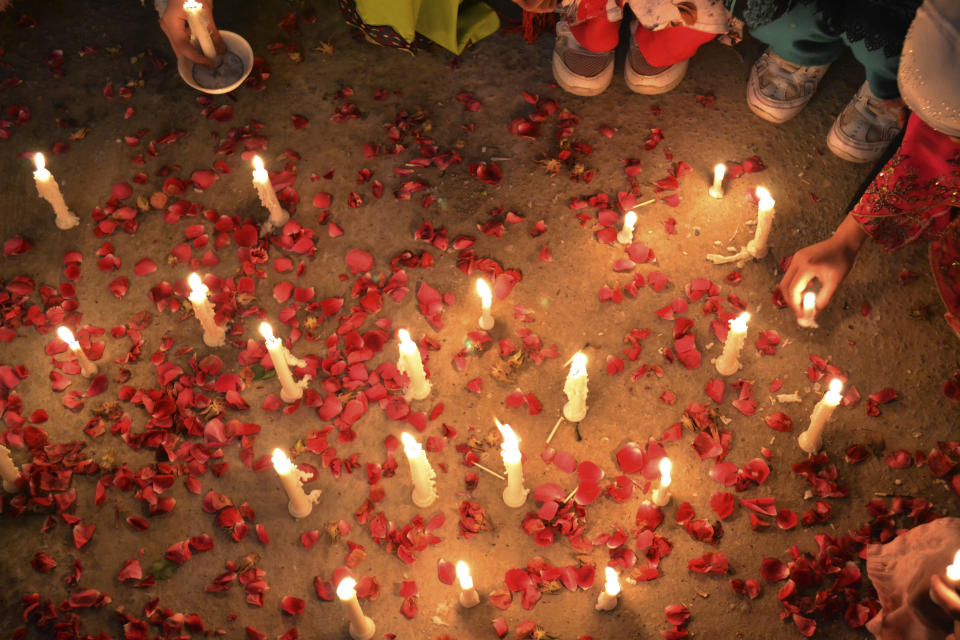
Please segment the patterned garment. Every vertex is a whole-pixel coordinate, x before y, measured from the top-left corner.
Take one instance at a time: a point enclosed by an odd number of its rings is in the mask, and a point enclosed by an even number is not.
[[[931,270],[947,309],[946,320],[960,337],[960,208],[960,143],[933,129],[913,113],[908,122],[901,147],[871,183],[851,212],[861,226],[886,250],[893,251],[921,239],[931,241],[930,250]]]
[[[432,42],[418,33],[412,42],[408,42],[392,28],[387,26],[368,25],[362,20],[357,11],[355,0],[339,0],[340,9],[347,23],[362,32],[366,40],[377,45],[396,48],[412,54],[421,49],[426,49],[432,47]]]
[[[675,26],[683,26],[708,33],[719,34],[727,33],[730,27],[730,15],[723,0],[576,0],[562,5],[569,24],[574,25],[605,15],[608,21],[616,22],[622,19],[624,5],[628,4],[641,25],[647,29],[656,31]]]

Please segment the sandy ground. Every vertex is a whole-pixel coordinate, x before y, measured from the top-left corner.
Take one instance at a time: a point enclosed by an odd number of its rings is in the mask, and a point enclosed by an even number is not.
[[[549,36],[532,45],[502,31],[454,59],[441,49],[412,56],[357,40],[331,1],[311,6],[297,2],[220,3],[218,24],[245,36],[270,70],[264,87],[205,99],[181,82],[172,63],[158,70],[146,54],[174,62],[152,13],[133,2],[18,2],[0,17],[0,101],[9,136],[0,143],[4,209],[0,229],[12,252],[22,236],[33,249],[2,258],[0,278],[9,293],[24,275],[50,291],[2,300],[3,326],[16,334],[1,346],[7,442],[17,445],[34,424],[54,443],[80,442],[100,470],[68,479],[77,501],[64,512],[35,502],[22,516],[7,497],[0,532],[0,623],[5,638],[23,626],[29,638],[56,637],[23,612],[33,593],[54,605],[109,594],[102,607],[75,609],[81,634],[125,637],[120,613],[177,627],[175,613],[198,614],[206,630],[241,639],[248,627],[273,638],[296,627],[303,638],[345,637],[347,620],[339,604],[318,599],[313,580],[330,581],[355,543],[354,575],[376,577],[380,596],[362,603],[384,638],[495,638],[491,620],[504,616],[512,638],[525,619],[557,638],[648,638],[670,628],[663,608],[676,603],[690,608],[689,634],[708,639],[798,636],[793,621],[780,622],[779,588],[760,577],[763,557],[790,561],[790,547],[816,555],[818,533],[838,537],[871,522],[868,501],[903,496],[925,498],[939,514],[959,516],[956,495],[925,466],[893,470],[884,459],[892,451],[927,452],[956,436],[957,408],[940,390],[958,367],[956,340],[947,329],[921,246],[890,256],[869,245],[816,331],[803,330],[771,301],[780,259],[830,233],[871,168],[837,160],[824,146],[830,123],[862,80],[862,71],[849,57],[836,63],[808,108],[790,123],[777,127],[752,116],[743,99],[745,78],[762,47],[751,40],[732,50],[713,43],[700,50],[680,88],[660,98],[632,95],[618,74],[608,92],[591,100],[570,96],[552,85]],[[223,391],[195,389],[218,403],[224,419],[260,426],[259,435],[205,448],[228,466],[189,477],[185,464],[151,442],[136,450],[111,430],[126,416],[133,435],[144,434],[150,416],[125,390],[159,390],[169,362],[186,372],[165,387],[182,405],[168,436],[177,446],[205,444],[182,427],[191,416],[201,428],[216,415],[184,391],[195,384],[191,362],[218,355],[225,374],[245,374],[241,355],[262,316],[285,338],[298,325],[293,352],[319,365],[356,300],[347,255],[358,248],[374,257],[370,275],[381,288],[391,275],[391,259],[405,251],[431,256],[432,267],[405,267],[409,292],[397,301],[387,293],[359,330],[406,327],[428,350],[432,395],[411,405],[430,439],[439,500],[424,510],[411,504],[408,465],[397,449],[398,472],[370,487],[367,471],[388,459],[384,439],[414,428],[372,402],[354,426],[356,440],[338,443],[336,426],[326,437],[335,454],[300,453],[296,460],[320,470],[308,487],[324,491],[311,516],[295,522],[273,470],[254,472],[245,463],[307,441],[310,432],[334,423],[302,404],[288,413],[263,408],[278,391],[277,379],[255,377],[238,391],[250,409],[230,407]],[[512,510],[501,501],[502,483],[481,471],[476,489],[465,486],[462,448],[473,443],[483,465],[501,471],[492,417],[510,422],[521,439],[527,488],[556,482],[566,495],[579,480],[548,461],[558,451],[601,467],[604,487],[620,474],[615,453],[629,440],[643,445],[681,421],[690,403],[704,404],[730,437],[728,461],[740,468],[767,452],[770,478],[739,493],[710,479],[715,460],[698,457],[689,418],[680,440],[664,444],[675,465],[673,498],[656,533],[674,545],[653,582],[624,583],[620,606],[610,614],[593,611],[600,582],[573,593],[554,582],[533,609],[495,607],[485,596],[504,587],[505,575],[539,556],[555,567],[604,564],[637,551],[637,510],[651,484],[639,473],[626,503],[603,496],[583,508],[584,538],[599,542],[592,551],[577,550],[565,536],[539,547],[519,524],[538,504]],[[849,497],[824,499],[833,515],[819,525],[753,530],[742,499],[775,497],[777,507],[801,515],[817,502],[791,465],[806,459],[795,441],[825,386],[807,378],[814,355],[847,373],[863,399],[839,409],[825,436],[825,451]],[[303,254],[270,244],[251,289],[233,293],[246,272],[234,228],[264,221],[240,142],[231,154],[218,153],[221,142],[258,122],[270,171],[289,170],[299,200],[291,219],[313,233],[314,250]],[[181,283],[191,269],[170,251],[204,233],[191,255],[216,257],[198,268],[233,283],[215,293],[230,330],[230,344],[214,350],[202,344],[198,323],[183,310],[157,310],[149,291],[163,282]],[[65,403],[89,383],[67,369],[68,389],[52,391],[54,326],[62,317],[57,289],[72,282],[64,310],[72,327],[105,330],[99,366],[108,386],[71,411]],[[687,288],[713,281],[726,313],[733,293],[753,315],[740,370],[718,405],[704,392],[722,345],[710,328],[715,316]],[[579,116],[571,138],[593,147],[582,160],[593,181],[571,181],[567,166],[552,177],[537,161],[558,156],[558,113],[547,116],[534,140],[511,135],[508,124],[535,111],[522,91]],[[523,276],[505,299],[495,301],[490,343],[475,351],[479,305],[454,238],[474,239],[473,252]],[[373,509],[401,529],[419,515],[446,519],[411,565],[375,541],[354,515],[369,494],[383,490]],[[726,279],[736,266],[711,266],[703,256],[749,240],[756,211],[746,194],[765,184],[777,200],[770,254]],[[661,198],[640,210],[635,239],[653,250],[656,260],[614,272],[624,247],[599,241],[606,234],[597,217],[619,229],[618,193],[630,191],[624,160],[638,165],[636,201]],[[563,406],[564,362],[581,347],[589,356],[589,414],[578,426],[563,422],[548,449],[544,443]],[[172,486],[138,477],[177,502],[170,513],[151,516],[137,489],[108,488],[102,505],[95,505],[97,481],[124,465],[134,473],[174,474]],[[61,232],[34,187],[28,155],[41,149],[81,225]],[[718,522],[709,502],[716,492],[731,492],[738,501],[715,546],[692,538],[675,519],[681,503],[689,502],[700,521]],[[247,604],[242,584],[212,595],[203,591],[230,563],[262,570],[267,585],[262,607]],[[247,537],[236,543],[202,506],[208,490],[249,505]],[[438,560],[468,560],[484,602],[469,611],[457,606],[457,588],[438,581]],[[672,358],[674,323],[653,313],[673,302],[687,319],[703,364],[690,370]],[[536,363],[529,353],[506,377],[498,343],[527,330],[557,355]],[[121,205],[139,208],[134,234],[119,227],[103,238],[97,208],[109,207],[115,182],[133,187]],[[767,170],[728,181],[724,200],[706,195],[714,163],[760,157]],[[215,545],[178,568],[161,560],[171,545],[206,533]],[[421,155],[414,133],[464,158],[444,169],[409,164]],[[487,528],[469,540],[458,535],[459,506],[468,499],[485,509]],[[439,330],[418,309],[417,293],[424,285],[448,296]],[[601,302],[601,287],[618,288],[656,272],[670,280],[659,292],[649,282],[618,302]],[[866,637],[843,622],[841,614],[815,613],[820,638]],[[312,391],[347,402],[371,387],[332,392],[345,374],[321,371]],[[653,187],[678,162],[689,163],[672,208]],[[161,570],[153,587],[116,579],[126,560]],[[691,573],[687,563],[713,551],[730,560],[726,575]],[[757,411],[750,417],[731,405],[740,379],[752,382]],[[138,359],[121,364],[130,349],[138,312],[150,312]],[[419,613],[411,620],[401,614],[404,580],[417,583]],[[159,209],[148,202],[171,175],[187,183]],[[481,182],[468,168],[476,162],[496,163],[503,173],[498,185]],[[730,579],[759,579],[764,593],[751,600],[731,590]],[[177,218],[166,209],[182,199],[218,214]],[[393,338],[365,364],[369,371],[396,362]],[[762,331],[776,331],[781,341],[774,354],[761,356],[754,345]],[[623,354],[632,329],[650,329],[634,362]],[[899,396],[869,417],[866,397],[887,388]],[[219,170],[219,179],[201,193],[188,182],[196,170]],[[763,420],[780,410],[793,419],[793,434],[772,430]],[[614,220],[594,206],[570,207],[570,203],[608,193]],[[414,238],[424,222],[444,231],[450,246]],[[536,398],[543,410],[506,406],[515,388]],[[79,550],[70,529],[77,518],[97,528]],[[844,462],[844,451],[859,443],[873,452],[859,465]],[[344,297],[344,309],[325,319],[315,302]],[[358,466],[336,478],[324,464],[353,457]],[[801,402],[777,403],[770,386],[777,380]],[[95,411],[105,414],[103,435],[83,434]],[[46,575],[30,566],[39,551],[57,563]],[[281,282],[305,289],[301,297],[278,302]],[[305,601],[302,615],[282,612],[285,595]],[[117,269],[98,269],[105,245],[120,260]],[[627,536],[612,552],[598,537],[619,530]],[[64,268],[70,251],[82,253],[79,277]],[[107,285],[125,275],[130,289],[118,300]],[[411,179],[427,184],[408,199],[395,197]],[[42,451],[18,447],[12,457],[22,466]],[[280,28],[290,12],[300,15],[297,34]],[[327,531],[339,520],[353,527],[336,540]],[[223,123],[207,115],[224,104],[233,112]],[[653,128],[664,134],[656,149],[643,150]],[[158,269],[140,276],[134,266],[151,258]],[[320,540],[307,550],[300,535],[316,529]],[[353,102],[361,118],[334,121]],[[149,144],[176,130],[185,134],[171,144]],[[143,517],[150,529],[138,533],[125,520]],[[320,192],[333,195],[326,210],[313,206]],[[276,259],[291,257],[293,271],[278,272]],[[870,598],[865,576],[852,601]],[[364,143],[379,145],[383,153],[366,158]],[[919,275],[904,286],[897,280],[904,269]],[[399,125],[401,149],[395,149],[390,124]]]

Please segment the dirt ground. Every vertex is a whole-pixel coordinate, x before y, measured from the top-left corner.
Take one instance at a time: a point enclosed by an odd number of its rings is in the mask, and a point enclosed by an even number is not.
[[[30,478],[30,489],[4,499],[0,532],[0,630],[4,637],[274,637],[331,638],[347,636],[344,609],[323,599],[339,566],[378,581],[379,595],[361,600],[382,638],[494,638],[493,619],[503,617],[513,638],[531,620],[553,638],[649,638],[674,628],[663,612],[671,604],[689,608],[689,636],[710,639],[799,636],[777,595],[785,583],[762,578],[763,558],[779,558],[800,582],[790,549],[818,556],[817,538],[869,527],[860,542],[937,514],[959,516],[952,459],[936,454],[940,466],[887,463],[957,439],[958,408],[940,389],[958,370],[957,342],[946,326],[922,246],[889,255],[868,245],[817,330],[805,330],[772,302],[781,259],[831,233],[871,169],[836,159],[824,145],[831,122],[862,81],[862,71],[850,57],[837,62],[804,112],[779,127],[752,116],[743,99],[745,80],[760,43],[703,46],[682,84],[667,96],[643,97],[628,92],[619,72],[604,95],[587,99],[567,95],[552,84],[550,36],[529,44],[506,28],[455,58],[439,48],[410,55],[357,39],[333,2],[220,2],[215,10],[219,26],[244,35],[260,58],[259,84],[207,99],[183,84],[152,11],[131,2],[23,1],[0,14],[0,106],[4,257],[0,263],[4,440]],[[822,359],[845,373],[862,398],[838,409],[825,434],[823,482],[848,497],[824,497],[790,466],[807,458],[795,442],[825,387]],[[655,534],[662,553],[655,580],[635,580],[656,562],[636,513],[657,483],[618,464],[617,453],[665,435],[663,446],[674,463],[673,497]],[[317,374],[304,403],[280,409],[277,380],[255,364],[259,319],[267,319]],[[540,508],[531,490],[555,482],[565,495],[579,485],[571,462],[580,462],[580,507],[574,510],[580,534],[539,546],[520,524]],[[500,480],[463,464],[467,452],[500,473],[493,416],[510,423],[520,436],[528,498],[523,510],[504,505]],[[293,209],[292,224],[251,252],[249,227],[267,219],[251,183],[246,149],[258,149]],[[739,302],[753,315],[739,373],[728,378],[720,403],[705,392],[722,346],[710,325]],[[747,192],[767,185],[777,202],[769,256],[741,267],[709,265],[704,256],[747,243],[757,211]],[[829,607],[787,596],[822,638],[866,638],[843,621],[848,602],[870,602],[871,593],[857,546],[850,559],[864,574]],[[323,492],[311,515],[298,521],[288,515],[282,486],[264,459],[276,447],[299,451],[295,461],[319,472],[305,487]],[[394,382],[395,328],[406,327],[425,350],[433,393],[407,409]],[[407,461],[398,449],[392,478],[385,438],[417,434],[437,472],[438,501],[426,510],[413,506]],[[182,285],[192,268],[207,274],[229,341],[223,348],[205,347]],[[581,347],[589,357],[589,412],[578,426],[563,421],[549,447],[544,443],[562,410],[566,361]],[[40,149],[81,223],[62,232],[34,187],[29,156]],[[101,379],[92,385],[71,369],[52,330],[64,319],[98,356]],[[639,211],[635,240],[654,252],[626,265],[624,246],[608,241],[630,189],[636,202],[657,198]],[[438,561],[468,560],[483,602],[467,611],[438,576]],[[784,524],[822,502],[833,510],[822,522],[752,528],[748,499],[774,498]],[[757,156],[767,169],[727,181],[722,201],[707,196],[714,164]],[[490,341],[475,332],[480,309],[473,282],[479,273],[499,274]],[[237,504],[249,531],[238,543],[203,505],[211,490]],[[769,477],[738,491],[711,478],[719,453],[741,473],[769,466]],[[603,568],[613,558],[624,580],[618,609],[594,611]],[[538,568],[537,556],[554,567],[589,566],[575,592]],[[587,461],[603,469],[602,490],[620,476],[633,495],[587,497],[597,485]],[[722,552],[730,567],[715,574],[690,571],[688,562]],[[526,610],[521,591],[501,610],[505,579],[543,597]],[[538,112],[544,120],[530,138],[513,135],[510,123]],[[878,517],[865,508],[874,499],[917,516]],[[239,577],[218,593],[205,592],[231,561]],[[721,521],[710,504],[717,493],[732,494],[734,510]],[[183,541],[202,535],[185,564],[166,561]],[[797,587],[810,598],[834,585],[842,562],[818,584]],[[400,530],[377,542],[371,531],[380,512]],[[466,509],[482,510],[483,530],[463,536]],[[243,582],[264,580],[262,606],[249,605]],[[759,580],[759,598],[736,594],[730,580]],[[771,429],[764,419],[781,411],[792,419],[792,433]],[[887,389],[897,394],[872,417],[868,397]],[[679,359],[674,338],[693,334],[696,352]],[[567,149],[581,165],[544,168]],[[776,332],[779,343],[760,355],[761,332]],[[305,602],[300,615],[282,611],[286,595]],[[77,459],[57,456],[71,441],[85,444]],[[679,187],[656,192],[681,162]],[[867,459],[851,464],[844,454],[860,443]],[[176,398],[165,408],[139,398]],[[135,474],[130,487],[120,483],[123,467]],[[479,180],[494,164],[503,178]],[[795,393],[800,402],[778,402],[776,395]]]

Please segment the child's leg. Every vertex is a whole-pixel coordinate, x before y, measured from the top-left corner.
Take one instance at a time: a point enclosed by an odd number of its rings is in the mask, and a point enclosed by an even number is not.
[[[832,34],[827,29],[822,16],[817,12],[814,4],[798,3],[777,19],[760,27],[750,29],[750,33],[753,37],[767,44],[777,56],[795,65],[806,67],[828,65],[838,58],[844,50],[844,43],[840,34]]]
[[[553,55],[553,74],[558,84],[566,91],[575,95],[588,96],[597,95],[605,90],[611,81],[614,67],[614,52],[617,46],[620,19],[612,20],[606,12],[572,25],[565,21],[557,22],[557,38]]]
[[[683,26],[676,26],[654,31],[637,24],[634,36],[638,50],[648,64],[654,67],[667,67],[689,59],[694,55],[699,47],[715,38],[716,34],[701,31]]]
[[[852,43],[844,34],[843,41],[850,49],[853,55],[865,68],[867,82],[872,93],[882,100],[891,100],[899,98],[900,94],[897,83],[897,77],[900,58],[899,54],[891,57],[886,54],[883,47],[872,50],[867,49],[864,38]]]
[[[570,26],[570,31],[581,46],[591,52],[606,52],[616,49],[619,41],[619,34],[620,20],[610,21],[605,13],[595,17]]]

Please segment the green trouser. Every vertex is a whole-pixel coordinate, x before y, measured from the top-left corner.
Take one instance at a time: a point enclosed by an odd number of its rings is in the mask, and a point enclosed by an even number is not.
[[[367,25],[388,25],[410,43],[418,33],[456,54],[461,54],[468,43],[477,41],[495,32],[499,26],[499,20],[495,11],[480,0],[356,0],[357,13]]]
[[[797,2],[792,8],[776,20],[749,31],[752,36],[770,46],[775,54],[792,63],[804,66],[822,65],[832,63],[842,54],[845,47],[849,48],[854,56],[865,68],[867,81],[872,92],[880,99],[893,99],[899,97],[897,74],[900,56],[888,57],[882,47],[875,50],[868,50],[863,39],[851,43],[846,34],[828,33],[822,16],[816,12],[814,5],[804,2]]]

